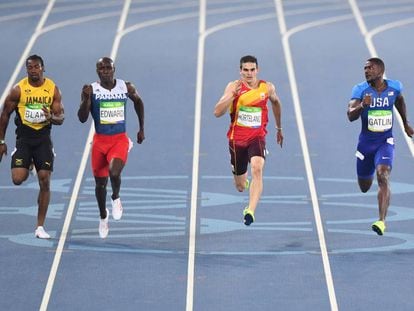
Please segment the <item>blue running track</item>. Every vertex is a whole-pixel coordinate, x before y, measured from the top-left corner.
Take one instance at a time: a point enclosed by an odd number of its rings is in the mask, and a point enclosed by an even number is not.
[[[22,0],[14,1],[0,0],[1,73],[0,78],[1,105],[10,87],[25,75],[24,59],[33,52],[44,57],[47,75],[56,81],[62,92],[66,118],[63,126],[53,128],[54,147],[57,154],[52,181],[52,195],[46,225],[53,238],[47,241],[34,238],[37,209],[38,180],[33,175],[20,187],[13,186],[10,176],[10,154],[0,164],[0,310],[141,310],[145,311],[276,310],[414,310],[414,198],[414,150],[412,140],[406,138],[398,123],[394,128],[396,155],[391,178],[392,194],[386,234],[380,237],[370,230],[370,224],[377,218],[376,183],[368,194],[360,194],[356,181],[354,152],[361,123],[347,121],[346,110],[353,85],[364,80],[363,65],[367,58],[376,54],[385,60],[387,77],[403,81],[409,120],[414,120],[414,64],[411,60],[414,53],[414,2],[405,0],[386,1],[372,0],[131,0]],[[146,141],[132,149],[122,180],[121,196],[125,215],[118,223],[111,219],[109,237],[103,241],[98,234],[98,214],[89,157],[91,118],[85,125],[78,122],[77,113],[82,85],[96,80],[95,63],[101,55],[115,58],[116,76],[134,83],[144,100]],[[248,53],[258,57],[261,78],[274,82],[283,104],[283,124],[285,143],[281,150],[276,144],[274,121],[270,117],[263,195],[256,213],[256,222],[249,227],[242,225],[242,213],[249,196],[235,191],[231,176],[226,136],[229,118],[214,118],[213,108],[228,81],[239,78],[238,59]],[[131,104],[128,119],[128,134],[135,140],[138,124]],[[6,138],[10,153],[14,145],[14,125],[11,119]]]

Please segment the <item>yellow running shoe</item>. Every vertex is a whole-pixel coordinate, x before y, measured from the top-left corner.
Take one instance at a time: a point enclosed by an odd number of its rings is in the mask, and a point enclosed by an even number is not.
[[[244,209],[243,213],[244,217],[244,223],[247,227],[248,226],[255,221],[254,212],[250,210],[248,206]]]
[[[372,230],[375,232],[379,235],[383,235],[386,228],[385,223],[383,221],[379,220],[377,221],[375,221],[372,225]]]
[[[249,179],[246,179],[245,186],[245,190],[249,189],[250,184]]]

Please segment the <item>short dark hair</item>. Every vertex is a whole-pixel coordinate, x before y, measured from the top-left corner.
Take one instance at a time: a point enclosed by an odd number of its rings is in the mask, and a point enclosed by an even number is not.
[[[373,58],[369,58],[367,61],[371,62],[375,64],[381,68],[384,73],[385,71],[385,65],[382,59],[381,59],[377,57],[371,57]]]
[[[258,68],[258,63],[257,58],[251,55],[247,55],[242,57],[241,56],[240,63],[240,69],[241,69],[243,64],[246,63],[255,63]]]
[[[110,57],[102,57],[99,59],[98,60],[96,64],[97,67],[99,65],[97,64],[104,62],[108,62],[112,64],[113,66],[114,62]]]
[[[41,66],[44,67],[44,62],[41,56],[34,54],[32,55],[30,55],[26,60],[26,67],[28,66],[28,62],[31,61],[36,61],[36,60],[40,62]]]

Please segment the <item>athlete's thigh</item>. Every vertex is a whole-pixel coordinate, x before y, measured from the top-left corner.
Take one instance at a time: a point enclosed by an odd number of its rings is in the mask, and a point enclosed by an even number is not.
[[[109,150],[107,154],[107,162],[111,163],[112,159],[118,159],[122,160],[123,164],[125,164],[127,160],[128,156],[129,144],[130,144],[129,139],[127,135],[118,135],[115,141]]]
[[[242,175],[246,173],[249,161],[248,148],[249,147],[245,146],[238,145],[233,141],[229,141],[230,162],[231,162],[232,169],[232,173],[235,175]]]
[[[380,145],[375,155],[375,168],[379,165],[384,165],[388,166],[392,168],[394,156],[394,146],[393,139],[388,139],[388,140]]]
[[[11,162],[11,167],[12,169],[17,168],[22,168],[29,169],[30,163],[31,165],[32,154],[32,150],[29,139],[19,138],[17,139],[16,140],[16,144],[15,148],[12,153]]]
[[[91,157],[91,163],[93,175],[96,177],[108,177],[108,174],[109,162],[107,161],[106,154],[102,149],[98,142],[94,140],[92,144]]]
[[[249,161],[250,161],[252,157],[262,157],[264,160],[266,156],[266,144],[264,138],[260,137],[257,138],[251,141],[248,147],[248,155]]]
[[[367,180],[371,179],[375,172],[375,162],[376,146],[370,143],[364,143],[360,142],[357,147],[356,155],[357,159],[356,164],[357,174],[360,179],[367,179]]]
[[[37,171],[44,170],[49,171],[53,171],[54,158],[53,145],[50,136],[45,136],[47,137],[38,138],[36,143],[33,147],[33,161]]]

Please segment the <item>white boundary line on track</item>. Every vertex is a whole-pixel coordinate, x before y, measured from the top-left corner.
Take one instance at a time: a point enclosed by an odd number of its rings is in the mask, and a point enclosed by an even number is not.
[[[414,18],[410,18],[402,20],[401,20],[386,24],[380,26],[376,28],[375,28],[367,33],[369,40],[371,40],[373,39],[371,38],[380,33],[391,29],[394,28],[405,26],[409,24],[410,24],[414,23]]]
[[[189,227],[189,240],[187,274],[186,311],[193,311],[194,291],[194,279],[196,243],[197,225],[198,186],[199,170],[200,133],[201,125],[201,108],[202,104],[203,82],[204,51],[205,47],[206,12],[206,0],[200,0],[199,15],[199,36],[198,40],[197,69],[196,85],[194,123],[193,154],[192,181]]]
[[[403,26],[414,23],[414,18],[410,18],[402,20],[383,25],[380,26],[364,33],[365,41],[372,56],[378,55],[377,51],[376,51],[374,43],[372,40],[373,37],[382,32],[395,28]],[[411,152],[411,156],[414,157],[414,146],[413,142],[410,137],[407,136],[404,129],[404,124],[398,111],[394,106],[395,115],[399,124],[404,137],[406,143]],[[365,25],[363,18],[358,6],[354,0],[349,0],[356,4],[352,9],[356,18],[361,20],[363,24]],[[367,30],[365,26],[364,27],[365,31]]]
[[[193,311],[194,293],[194,276],[195,264],[197,224],[198,186],[199,172],[199,159],[200,139],[201,117],[202,95],[204,56],[205,41],[208,36],[217,31],[234,26],[266,19],[274,16],[273,13],[270,17],[269,14],[236,20],[221,24],[206,30],[206,4],[205,0],[200,0],[200,9],[199,32],[198,50],[197,73],[195,109],[194,135],[193,154],[192,190],[191,195],[191,203],[189,227],[189,242],[188,261],[187,284],[186,311]]]
[[[39,311],[46,311],[50,298],[59,264],[66,240],[78,197],[81,184],[85,170],[91,147],[90,140],[91,142],[94,132],[94,126],[92,122],[88,136],[80,165],[72,193],[59,241],[45,290]],[[127,16],[131,1],[132,0],[125,0],[124,6],[121,14],[115,39],[112,47],[111,58],[115,61],[116,56],[122,34],[122,30],[124,29]]]
[[[9,1],[9,3],[1,3],[0,6],[0,10],[2,9],[11,8],[15,8],[26,7],[32,5],[43,5],[44,3],[44,1],[40,0],[36,1],[28,1],[20,3],[17,3]]]
[[[197,217],[198,176],[199,162],[200,127],[202,95],[203,68],[204,58],[204,46],[206,37],[217,31],[248,23],[274,18],[276,14],[266,14],[239,19],[217,25],[208,29],[205,28],[205,4],[200,5],[200,13],[199,38],[196,95],[195,127],[194,129],[193,164],[192,187],[190,219],[189,240],[188,275],[187,276],[187,298],[186,311],[193,311],[194,282],[195,248]],[[327,276],[328,289],[330,284],[329,277],[331,281],[331,289],[330,294],[333,290],[333,284],[328,260],[328,268],[325,267],[325,273]],[[336,309],[332,308],[333,311],[337,310],[335,294],[331,300],[331,305],[335,305]],[[322,231],[322,240],[325,247],[326,254],[326,245],[324,241],[323,230],[322,224],[318,232]],[[319,209],[314,213],[320,217]],[[317,195],[312,199],[317,202]],[[321,245],[322,253],[323,255],[323,248]],[[326,265],[326,259],[323,264]],[[352,18],[350,15],[348,19]]]
[[[185,19],[194,18],[198,16],[198,13],[195,13],[192,12],[188,13],[184,13],[182,14],[169,16],[155,19],[153,19],[140,23],[132,25],[125,29],[124,30],[122,34],[125,35],[131,32],[147,27],[159,25],[164,23],[168,23],[176,21],[184,20]]]
[[[34,11],[19,13],[11,15],[2,16],[0,17],[0,21],[1,23],[19,19],[28,18],[26,17],[36,16],[42,13],[44,11],[38,10],[40,11]]]
[[[359,27],[361,34],[364,36],[366,44],[371,56],[374,57],[378,55],[374,44],[372,38],[376,35],[387,30],[394,28],[403,26],[414,22],[414,18],[410,18],[405,20],[393,22],[388,24],[382,25],[370,31],[369,32],[366,26],[360,10],[355,0],[348,0],[355,18]],[[414,157],[414,144],[411,138],[406,135],[401,117],[398,112],[394,106],[394,114],[400,126],[404,138],[411,153],[412,157]]]
[[[193,311],[194,281],[195,250],[196,228],[197,222],[196,211],[197,207],[198,183],[199,155],[200,133],[200,124],[202,96],[203,65],[204,61],[204,46],[206,37],[218,31],[244,24],[269,19],[276,17],[274,13],[248,17],[231,21],[217,25],[205,30],[205,14],[200,12],[199,40],[197,78],[195,123],[194,136],[193,165],[193,172],[191,204],[190,226],[189,235],[189,252],[187,282],[187,306],[186,311]],[[332,310],[337,311],[336,299],[333,288],[332,276],[330,271],[329,260],[324,260],[325,273],[327,278],[328,288],[331,295],[333,292],[333,298],[330,296]],[[320,219],[319,208],[315,212],[315,218],[319,218],[320,226],[318,232],[322,232],[322,238],[319,233],[319,238],[321,245],[322,255],[324,245],[326,255],[327,254],[322,225]],[[324,23],[338,22],[338,20],[333,18],[323,22]],[[138,24],[128,28],[126,32],[133,31]],[[312,200],[317,202],[316,190]],[[351,19],[352,15],[347,15],[345,19]],[[293,32],[285,35],[288,37],[295,32]],[[315,26],[313,22],[309,27]],[[312,188],[315,188],[314,183]],[[284,27],[284,32],[286,31]]]
[[[59,13],[84,10],[86,9],[111,7],[113,6],[117,6],[118,4],[114,2],[115,3],[101,4],[89,4],[72,6],[57,8],[54,9],[54,13]],[[0,16],[0,22],[2,22],[16,20],[25,18],[38,15],[42,13],[41,9],[38,11],[31,11],[20,13],[13,14],[2,16]]]
[[[317,194],[308,147],[306,139],[306,134],[303,121],[295,73],[289,42],[289,33],[288,35],[284,14],[282,0],[274,0],[279,24],[280,31],[282,38],[283,47],[289,79],[296,118],[303,154],[308,182],[312,203],[315,221],[319,242],[325,275],[326,283],[328,291],[331,309],[333,311],[337,311],[338,307],[336,297],[328,255],[323,226],[321,218]]]
[[[87,147],[91,144],[87,143],[82,161],[86,166],[87,158],[89,153],[90,147],[89,148]],[[119,38],[124,35],[130,31],[123,31],[118,29],[118,33],[117,38]],[[218,29],[209,29],[209,32],[204,34],[203,43],[203,47],[204,43],[205,37]],[[79,185],[77,185],[78,183],[75,183],[75,186],[78,187],[78,191],[79,191],[80,183],[82,179],[82,176],[79,178],[79,171],[78,174],[77,180],[79,179]],[[40,32],[36,34],[36,38],[40,35],[45,32],[46,29],[39,29]],[[94,133],[93,126],[91,126],[91,130],[89,136],[87,137],[92,137],[93,131]],[[118,40],[118,44],[116,47],[114,44],[114,48],[113,51],[115,50],[117,51],[120,40]],[[198,190],[192,193],[194,194],[195,192],[195,202],[197,202],[197,194]],[[54,28],[52,27],[47,27],[47,31],[54,30]],[[193,271],[192,282],[193,284],[194,276],[194,268],[191,270]],[[198,156],[197,158],[197,175],[198,173]],[[200,94],[202,94],[202,86],[200,86]],[[231,25],[227,25],[226,27],[236,26],[235,25],[235,24]],[[200,136],[195,134],[194,140],[196,140],[197,139],[195,138]],[[250,21],[258,20],[260,19],[254,18]],[[258,18],[264,18],[263,17],[267,18],[269,17],[262,16]],[[86,22],[86,20],[85,20],[80,21],[79,19],[79,22]],[[111,56],[112,55],[116,54],[116,52],[112,52]],[[199,102],[201,107],[201,95],[200,97],[200,101]],[[194,144],[194,149],[195,151],[196,144]],[[193,291],[193,286],[192,284],[191,291]],[[193,163],[193,172],[194,170],[194,161]],[[170,22],[176,19],[172,19],[171,18]],[[60,26],[64,27],[62,26],[67,26],[67,24],[63,25]],[[195,256],[195,246],[194,248],[194,254]],[[204,48],[203,49],[203,56],[204,54]],[[102,18],[104,14],[102,14],[101,18]],[[112,56],[113,59],[116,56]],[[194,215],[194,219],[196,220],[196,218]],[[194,266],[194,261],[193,262],[193,268]],[[201,76],[201,81],[202,79],[202,74]],[[196,221],[194,223],[196,226]],[[188,290],[187,292],[187,297],[188,295]],[[131,32],[133,30],[131,29],[130,29]],[[198,129],[198,134],[199,134],[199,130]],[[110,16],[106,16],[104,17],[108,17]],[[168,21],[164,21],[164,22],[168,22]],[[148,26],[150,25],[146,25],[144,26]],[[195,131],[196,133],[196,129],[195,127]],[[194,256],[193,256],[193,260],[194,260]],[[191,299],[191,303],[192,305],[192,301]],[[192,307],[191,305],[191,309],[192,311]],[[136,30],[137,29],[132,29],[134,30]],[[194,121],[197,122],[197,121],[198,120]],[[190,294],[193,295],[193,293]],[[5,100],[1,101],[2,102]],[[195,157],[195,152],[194,155]],[[194,178],[194,173],[193,176]]]
[[[5,99],[9,91],[13,86],[21,69],[25,63],[25,61],[29,53],[41,32],[46,21],[54,5],[55,0],[50,0],[43,14],[40,19],[35,31],[32,35],[16,66],[14,71],[11,76],[1,97],[0,98],[0,112],[2,111]]]
[[[55,23],[43,28],[39,35],[48,32],[52,31],[68,26],[85,23],[97,20],[104,19],[112,17],[117,16],[118,12],[104,12],[106,13],[101,13],[74,18]],[[197,17],[199,13],[185,13],[147,21],[133,25],[125,29],[123,29],[119,35],[121,37],[125,35],[130,32],[143,28],[184,19]],[[161,6],[153,7],[142,9],[130,9],[129,14],[143,13],[150,12],[156,12],[161,11],[166,9],[177,8],[186,8],[188,5],[183,5],[179,6]],[[55,12],[62,12],[71,11],[67,8],[59,10],[55,10]],[[73,11],[77,10],[78,6],[76,8],[72,8],[72,12]]]

